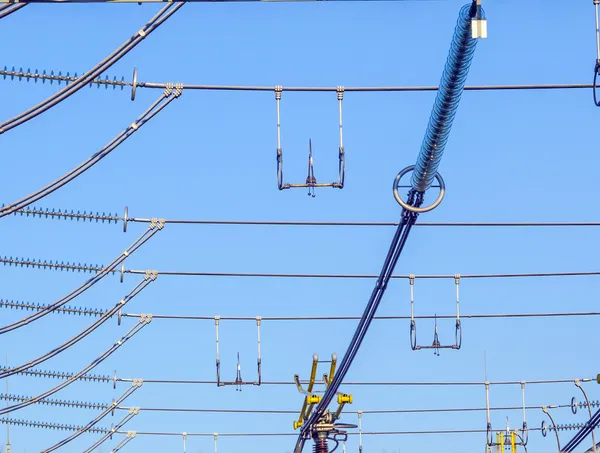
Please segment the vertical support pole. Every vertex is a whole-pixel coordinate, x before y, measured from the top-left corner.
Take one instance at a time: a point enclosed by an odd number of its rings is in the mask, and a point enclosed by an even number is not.
[[[261,323],[262,318],[259,316],[256,317],[257,331],[257,365],[258,381],[258,385],[262,384],[261,383],[261,333],[260,329]]]
[[[362,453],[363,451],[362,440],[362,417],[363,413],[362,410],[358,410],[360,411],[357,411],[358,418],[359,438],[359,453]]]
[[[220,365],[219,344],[219,328],[220,316],[215,316],[215,323],[216,345],[216,364],[217,382],[217,386],[220,386]]]

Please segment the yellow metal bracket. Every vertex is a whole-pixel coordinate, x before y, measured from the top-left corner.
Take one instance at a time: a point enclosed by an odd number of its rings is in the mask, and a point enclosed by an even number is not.
[[[310,379],[306,390],[301,386],[299,375],[294,375],[294,381],[299,392],[305,396],[301,411],[298,420],[294,420],[294,431],[301,427],[308,418],[309,418],[315,404],[319,404],[323,396],[317,395],[312,391],[315,383],[318,364],[319,362],[317,354],[314,354],[312,364]],[[339,419],[344,406],[352,403],[352,395],[345,394],[337,392],[337,401],[339,406],[333,417],[333,421]],[[331,357],[329,373],[323,374],[323,382],[326,388],[332,383],[335,374],[337,362],[337,356],[334,352]]]

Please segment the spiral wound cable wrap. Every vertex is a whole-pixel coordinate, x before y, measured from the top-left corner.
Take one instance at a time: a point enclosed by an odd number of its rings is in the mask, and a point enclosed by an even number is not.
[[[475,18],[479,19],[483,18],[483,9],[475,1],[470,5],[465,5],[460,11],[451,46],[433,108],[411,181],[414,191],[424,192],[431,187],[436,174],[445,148],[464,87],[477,42],[472,36],[471,20]]]
[[[18,81],[24,80],[29,83],[32,79],[36,84],[40,79],[44,85],[47,80],[52,84],[56,81],[60,86],[64,81],[66,85],[75,81],[79,78],[76,72],[72,77],[68,71],[64,76],[60,70],[56,75],[53,70],[48,73],[44,69],[41,73],[37,68],[33,73],[29,67],[25,72],[22,67],[17,71],[14,65],[10,71],[5,65],[4,70],[0,69],[0,74],[5,80],[9,78],[14,81],[15,77]],[[95,85],[99,88],[103,84],[107,90],[110,85],[115,89],[119,86],[122,91],[125,86],[131,85],[131,82],[126,82],[123,76],[118,81],[116,75],[111,79],[107,74],[103,78],[99,77],[89,82],[89,87]]]

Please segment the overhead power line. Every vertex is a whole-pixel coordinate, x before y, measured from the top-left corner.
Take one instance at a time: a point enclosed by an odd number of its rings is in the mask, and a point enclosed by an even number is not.
[[[339,86],[300,86],[238,85],[190,84],[183,84],[183,88],[187,90],[214,91],[273,92],[277,89],[290,92],[326,92],[337,93]],[[593,89],[595,85],[588,83],[569,83],[567,84],[502,84],[468,85],[464,87],[464,91],[511,91],[534,90],[560,90]],[[71,77],[67,71],[64,76],[62,71],[40,71],[36,69],[34,71],[5,67],[0,70],[0,76],[14,80],[29,82],[30,80],[34,82],[38,80],[62,83],[71,83],[77,81],[77,75]],[[126,81],[124,77],[98,77],[87,84],[91,86],[111,86],[115,88],[131,87],[153,89],[164,89],[167,84],[158,82]],[[345,92],[360,92],[364,93],[375,92],[431,92],[439,90],[439,86],[356,86],[341,86]]]

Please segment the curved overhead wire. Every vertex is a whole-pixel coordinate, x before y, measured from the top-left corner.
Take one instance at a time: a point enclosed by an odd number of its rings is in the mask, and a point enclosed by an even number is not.
[[[156,279],[155,275],[149,273],[145,278],[141,281],[122,299],[110,310],[96,321],[68,341],[37,358],[19,366],[13,367],[0,373],[0,379],[6,378],[20,372],[38,365],[63,352],[74,345],[81,340],[89,335],[107,321],[107,320],[136,296],[147,286]]]
[[[110,431],[105,434],[93,444],[81,453],[90,453],[110,438],[111,438],[114,433],[118,432],[121,434],[127,434],[129,438],[129,432],[123,432],[117,431],[121,428],[135,416],[140,412],[136,410],[130,410],[130,412],[114,426],[112,426]]]
[[[4,18],[8,16],[21,9],[27,5],[27,3],[18,3],[16,4],[8,4],[0,6],[0,19]]]
[[[9,406],[0,409],[0,416],[26,407],[50,396],[68,386],[71,384],[101,363],[118,349],[142,329],[151,322],[151,314],[137,322],[123,337],[122,337],[101,355],[81,370],[70,377],[58,385],[32,398],[22,402]]]
[[[114,269],[159,231],[162,229],[163,225],[160,223],[153,223],[147,229],[133,244],[111,263],[83,284],[73,291],[59,300],[20,320],[0,327],[0,335],[4,334],[11,331],[24,326],[34,321],[43,317],[66,304],[81,294],[94,285]]]
[[[96,424],[113,411],[114,406],[124,401],[141,386],[141,382],[136,382],[119,397],[115,402],[87,424],[81,427],[74,433],[42,451],[42,453],[49,453],[60,448],[88,431],[96,425]]]
[[[164,7],[145,25],[121,46],[76,81],[62,89],[42,102],[31,108],[0,124],[0,134],[12,129],[38,116],[72,95],[84,87],[87,83],[91,82],[104,71],[113,65],[139,44],[144,39],[149,35],[186,3],[182,2],[175,5],[170,3]]]
[[[87,171],[106,157],[140,128],[160,112],[175,99],[179,97],[182,93],[181,89],[170,87],[164,91],[162,95],[141,115],[121,133],[88,159],[53,182],[48,184],[40,189],[4,207],[0,208],[0,218],[15,212],[17,210],[25,207],[31,203],[43,198],[57,190]]]

